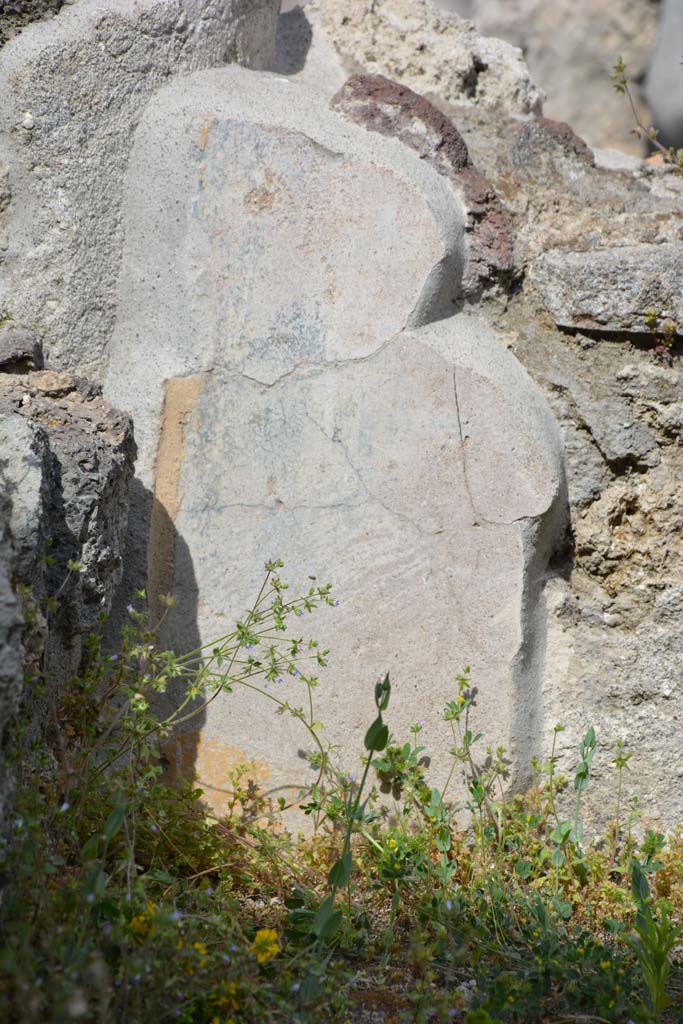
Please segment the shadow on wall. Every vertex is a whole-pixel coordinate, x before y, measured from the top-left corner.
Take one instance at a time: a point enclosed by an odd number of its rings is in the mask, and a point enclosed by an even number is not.
[[[277,27],[275,62],[271,70],[276,73],[287,75],[292,75],[303,70],[312,41],[312,28],[303,10],[299,5],[290,10],[285,10],[279,17]]]
[[[105,649],[114,654],[118,647],[122,629],[130,621],[127,609],[137,589],[145,589],[147,593],[151,624],[162,622],[158,634],[158,647],[172,649],[179,656],[187,655],[199,648],[201,643],[197,620],[198,589],[190,551],[161,502],[136,478],[132,484],[122,580],[114,596],[105,635]],[[162,750],[167,767],[167,779],[171,781],[192,780],[195,774],[200,736],[206,717],[205,711],[200,711],[185,722],[166,740]],[[183,703],[188,677],[175,680],[160,699],[156,711],[160,718],[168,718]],[[204,700],[200,696],[183,710],[182,718],[203,705]],[[167,609],[160,598],[172,593],[174,605]]]

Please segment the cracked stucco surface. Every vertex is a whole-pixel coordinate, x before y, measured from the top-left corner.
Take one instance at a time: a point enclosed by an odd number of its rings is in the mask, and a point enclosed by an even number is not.
[[[347,123],[302,86],[232,68],[199,74],[158,94],[143,116],[129,165],[122,293],[126,298],[112,343],[107,393],[133,413],[140,448],[139,475],[157,499],[158,517],[174,545],[173,582],[178,601],[166,620],[165,640],[176,641],[193,621],[204,643],[241,617],[260,584],[261,566],[269,558],[283,558],[293,587],[309,587],[308,574],[333,582],[341,607],[310,624],[336,655],[319,688],[319,716],[348,763],[355,762],[377,675],[391,671],[396,692],[391,724],[400,735],[425,711],[436,724],[456,671],[471,663],[489,736],[526,755],[536,723],[544,642],[543,586],[547,560],[564,528],[564,472],[557,431],[549,410],[521,367],[477,319],[453,315],[464,261],[462,204],[446,180],[399,144]],[[259,760],[273,785],[305,781],[306,769],[297,754],[306,737],[285,715],[263,722],[264,707],[244,690],[213,701],[190,750],[209,743]],[[449,735],[433,725],[434,778],[444,780]],[[301,703],[294,678],[284,698]],[[222,761],[213,746],[206,773]],[[141,363],[140,344],[156,358]],[[152,549],[150,564],[167,565]]]

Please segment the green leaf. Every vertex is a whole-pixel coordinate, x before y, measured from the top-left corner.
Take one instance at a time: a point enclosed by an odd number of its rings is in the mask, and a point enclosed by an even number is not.
[[[575,826],[570,833],[570,837],[571,841],[578,844],[582,842],[584,838],[584,831],[583,826],[581,821],[578,821]]]
[[[564,856],[561,847],[556,847],[552,854],[552,858],[551,859],[554,867],[559,868],[561,867],[564,861]]]
[[[386,747],[388,740],[388,727],[383,723],[381,713],[380,713],[370,726],[365,736],[364,742],[365,748],[369,751],[381,751]]]
[[[522,860],[515,865],[515,871],[521,879],[525,879],[529,878],[532,872],[532,865],[530,861]]]
[[[387,709],[391,691],[391,687],[389,675],[387,673],[382,681],[377,683],[375,686],[375,703],[380,713]]]
[[[84,862],[90,861],[96,858],[98,853],[99,840],[99,836],[91,836],[82,847],[81,855]]]
[[[563,821],[557,825],[551,834],[551,837],[553,841],[559,844],[563,844],[570,836],[572,829],[572,824],[568,821]]]
[[[342,917],[342,912],[334,909],[334,899],[331,893],[322,902],[313,920],[313,932],[319,938],[323,939],[330,938],[336,931],[341,923]]]
[[[334,897],[330,893],[321,903],[317,911],[314,916],[313,923],[313,931],[315,935],[321,937],[327,923],[331,918],[334,912]]]
[[[633,897],[640,902],[649,898],[649,888],[646,875],[637,859],[633,857],[631,865],[631,886]]]
[[[175,882],[176,878],[167,871],[160,869],[153,869],[148,871],[146,875],[147,878],[167,885]]]
[[[581,747],[581,756],[584,761],[590,762],[594,756],[597,745],[597,740],[595,731],[593,727],[590,727],[583,739]]]
[[[319,937],[323,939],[330,939],[338,929],[342,921],[342,910],[336,910],[328,919],[324,927],[320,933]]]
[[[435,843],[438,850],[445,853],[450,849],[452,840],[450,830],[445,824],[438,829],[436,836]]]
[[[119,803],[114,809],[109,816],[103,830],[102,837],[108,843],[116,834],[122,826],[125,815],[126,807],[124,803]]]
[[[339,888],[346,886],[350,880],[352,865],[352,855],[349,849],[343,855],[331,868],[328,875],[328,881],[329,885]]]
[[[299,995],[302,1002],[309,1002],[318,998],[322,992],[322,985],[320,980],[313,972],[306,975],[299,991]]]

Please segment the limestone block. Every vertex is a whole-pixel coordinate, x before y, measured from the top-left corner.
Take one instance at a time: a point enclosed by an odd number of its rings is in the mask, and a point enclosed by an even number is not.
[[[647,315],[651,310],[660,321],[670,318],[680,326],[683,322],[683,294],[680,287],[683,276],[683,245],[677,243],[643,244],[603,249],[591,249],[584,251],[551,250],[536,259],[530,270],[530,281],[540,293],[557,326],[588,330],[649,334]]]
[[[630,107],[611,87],[610,72],[618,55],[622,54],[635,83],[642,79],[654,49],[659,5],[648,0],[613,0],[608,5],[602,0],[431,0],[436,6],[472,20],[478,32],[495,37],[521,48],[532,78],[545,93],[544,110],[548,117],[567,122],[593,146],[617,147],[640,155],[643,145],[632,135],[633,117]],[[633,94],[643,120],[649,124],[649,114],[639,99],[638,90],[634,85]],[[669,29],[672,47],[680,49],[680,32]],[[671,60],[671,83],[678,68],[679,55]],[[671,0],[672,10],[679,0]],[[680,86],[680,76],[674,80]]]
[[[317,714],[348,767],[354,766],[371,711],[373,683],[388,670],[395,684],[390,723],[400,737],[417,718],[429,718],[434,780],[445,780],[450,734],[438,714],[454,693],[453,674],[469,662],[479,693],[479,721],[493,741],[515,749],[515,772],[523,773],[538,730],[544,637],[543,586],[547,562],[565,527],[564,468],[557,429],[549,409],[519,364],[477,319],[451,315],[463,265],[464,211],[448,181],[401,143],[350,124],[300,84],[235,68],[201,72],[160,92],[148,107],[138,130],[128,171],[124,259],[106,395],[135,416],[142,483],[155,493],[149,556],[150,592],[173,592],[178,602],[166,621],[164,640],[183,650],[222,634],[244,611],[260,583],[262,563],[273,556],[284,559],[293,588],[308,585],[308,574],[333,582],[341,607],[311,625],[335,654],[320,683]],[[306,734],[245,690],[213,700],[198,728],[181,739],[180,762],[195,769],[211,802],[219,809],[230,765],[252,757],[270,786],[305,782],[311,774],[298,755]],[[301,701],[301,684],[292,678],[280,690],[294,705]]]
[[[98,379],[102,356],[112,329],[121,245],[121,190],[133,132],[146,102],[169,77],[232,60],[263,68],[273,60],[279,0],[83,0],[65,7],[50,21],[32,25],[0,50],[0,304],[0,310],[34,330],[44,344],[48,365],[71,369]],[[3,195],[11,197],[3,214]]]
[[[371,5],[364,0],[319,0],[323,24],[349,71],[364,70],[372,74],[383,74],[424,94],[432,94],[454,104],[476,105],[513,114],[540,113],[543,95],[532,80],[519,49],[501,40],[479,35],[471,23],[440,11],[428,0],[376,0]]]
[[[106,390],[112,400],[133,413],[140,453],[139,474],[149,484],[165,379],[205,372],[220,366],[270,385],[293,370],[367,356],[407,325],[416,326],[453,310],[463,268],[464,220],[462,206],[447,182],[398,143],[365,132],[334,114],[311,92],[290,80],[226,68],[199,74],[164,90],[146,110],[130,159],[126,197],[125,254],[119,290],[120,303]]]

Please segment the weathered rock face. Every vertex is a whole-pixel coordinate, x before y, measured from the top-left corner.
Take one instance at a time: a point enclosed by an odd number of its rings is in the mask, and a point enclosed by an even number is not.
[[[259,584],[260,565],[281,556],[300,585],[308,572],[333,582],[343,603],[319,628],[336,656],[317,692],[327,735],[354,762],[370,710],[372,682],[389,669],[393,679],[392,724],[400,736],[420,715],[440,708],[453,693],[452,672],[470,662],[480,691],[480,716],[492,738],[512,748],[523,771],[537,732],[544,626],[542,590],[546,563],[565,530],[563,463],[553,419],[521,367],[480,320],[452,315],[464,264],[465,210],[451,183],[407,147],[353,125],[300,85],[232,68],[200,73],[160,92],[144,113],[129,164],[121,313],[114,339],[105,393],[133,413],[141,449],[140,474],[176,533],[161,527],[153,514],[150,544],[150,590],[177,594],[166,636],[182,647],[185,632],[196,627],[204,643],[239,616]],[[256,758],[272,785],[302,780],[297,750],[303,739],[288,718],[275,718],[262,728],[263,705],[242,690],[212,702],[201,732],[180,740],[195,749],[198,778],[217,807],[230,759]],[[448,739],[444,722],[431,733],[435,779],[446,776]]]
[[[113,326],[116,281],[121,251],[121,190],[133,132],[146,101],[171,76],[233,60],[260,68],[272,62],[279,0],[81,0],[48,22],[32,25],[0,51],[0,292],[0,310],[34,330],[43,343],[49,363],[98,379],[104,351]]]
[[[64,4],[65,0],[4,0],[0,15],[0,47],[30,23],[41,20],[51,18]]]
[[[349,70],[363,69],[372,74],[385,75],[428,96],[435,94],[452,103],[478,106],[518,114],[541,111],[542,94],[531,79],[520,50],[499,40],[480,36],[471,24],[438,10],[429,0],[376,0],[371,5],[364,0],[318,0],[323,23],[332,42]]]
[[[683,711],[683,637],[677,611],[683,562],[681,495],[683,468],[680,409],[683,381],[680,366],[657,363],[650,352],[627,341],[560,336],[547,325],[529,317],[521,307],[511,308],[505,318],[515,334],[513,349],[548,395],[564,435],[569,466],[569,490],[573,505],[573,545],[562,573],[549,590],[549,630],[543,701],[548,733],[556,721],[569,726],[559,739],[565,771],[575,765],[578,742],[589,725],[595,726],[601,746],[588,796],[592,820],[602,822],[614,814],[612,757],[616,740],[621,738],[634,755],[627,786],[640,797],[644,825],[661,828],[676,824],[683,814],[683,805],[676,786],[678,738]],[[615,459],[605,437],[620,451]]]
[[[642,153],[641,143],[631,134],[633,119],[629,105],[611,89],[610,71],[618,55],[623,55],[632,78],[637,81],[642,78],[653,56],[659,5],[651,0],[616,0],[608,5],[601,0],[432,0],[436,6],[472,20],[480,34],[497,37],[521,48],[533,80],[546,92],[545,113],[552,118],[567,122],[594,146],[620,148],[635,153]],[[634,85],[634,97],[646,122],[649,116]],[[671,59],[671,75],[677,73],[680,56],[675,49]],[[681,37],[670,26],[668,36],[673,48]],[[655,60],[653,65],[663,77],[664,61]],[[676,89],[673,82],[668,86],[672,104]],[[680,92],[680,74],[675,83]],[[677,0],[672,0],[671,8],[677,7]]]
[[[44,372],[0,373],[0,695],[0,831],[11,806],[16,751],[15,720],[25,698],[31,702],[27,712],[31,735],[45,733],[56,743],[55,698],[62,683],[79,671],[84,637],[95,628],[99,613],[108,611],[113,592],[121,576],[122,553],[135,451],[130,420],[103,402],[100,389],[66,373]],[[27,332],[13,331],[12,351],[27,349],[39,362],[41,354],[32,344],[21,346]],[[39,678],[44,679],[48,692],[39,695],[32,685]],[[80,569],[70,571],[68,563],[79,563]]]
[[[15,327],[10,323],[0,327],[0,373],[22,373],[31,370],[43,368],[43,358],[42,349],[35,336],[28,330]]]
[[[505,294],[510,286],[513,267],[513,238],[510,218],[490,183],[472,166],[465,143],[453,122],[427,100],[410,89],[380,76],[359,75],[351,77],[331,100],[331,107],[369,130],[394,137],[415,151],[439,173],[448,178],[461,196],[466,210],[467,260],[462,280],[462,296],[471,301],[478,301],[485,290]]]
[[[544,391],[560,423],[567,455],[574,541],[552,595],[543,702],[548,748],[554,723],[563,720],[569,727],[561,736],[562,768],[571,772],[581,736],[590,723],[597,727],[601,748],[589,799],[595,823],[613,814],[610,760],[619,737],[634,751],[632,787],[640,793],[644,820],[653,827],[671,826],[683,817],[683,802],[672,792],[671,773],[663,769],[677,748],[672,736],[683,715],[683,635],[670,616],[664,623],[658,608],[669,608],[680,585],[680,483],[683,470],[680,405],[683,386],[676,346],[671,364],[655,361],[652,342],[643,331],[645,313],[653,308],[659,321],[675,313],[681,286],[680,256],[683,227],[683,182],[675,174],[642,166],[613,173],[596,166],[585,146],[565,127],[539,119],[522,126],[455,108],[451,111],[477,165],[484,168],[512,217],[516,241],[516,271],[523,284],[496,325],[507,334],[512,349]],[[588,286],[588,267],[593,268],[600,285]]]
[[[650,335],[648,319],[652,314],[661,321],[670,320],[683,324],[683,244],[643,244],[632,246],[626,245],[611,249],[591,249],[577,252],[556,250],[541,255],[533,267],[531,280],[541,294],[548,309],[559,327]]]
[[[0,364],[13,373],[5,387],[4,450],[30,454],[7,459],[19,561],[39,595],[47,591],[35,558],[58,521],[63,564],[83,542],[95,568],[78,581],[64,628],[88,622],[110,585],[103,582],[121,533],[82,505],[81,497],[123,479],[114,463],[127,444],[82,385],[53,374],[15,375],[41,366],[33,338],[44,337],[53,365],[107,368],[107,395],[135,415],[142,450],[137,497],[150,508],[149,578],[152,592],[176,591],[166,639],[188,649],[232,623],[255,591],[260,563],[280,554],[293,570],[332,579],[342,599],[331,626],[319,625],[337,656],[319,693],[330,739],[355,754],[367,722],[371,682],[389,668],[396,688],[391,721],[400,735],[419,715],[435,723],[456,669],[472,663],[486,736],[513,749],[516,782],[558,719],[567,722],[561,753],[566,771],[585,726],[596,725],[602,746],[591,797],[596,821],[611,814],[606,768],[617,737],[632,745],[647,824],[665,826],[683,818],[683,798],[672,791],[669,766],[683,709],[683,639],[680,622],[683,390],[678,351],[655,363],[645,320],[680,317],[683,180],[661,169],[591,149],[566,125],[537,115],[541,97],[516,53],[416,0],[327,1],[288,13],[271,66],[312,86],[228,68],[196,74],[156,92],[168,77],[231,58],[259,67],[273,54],[276,3],[195,1],[191,4],[83,0],[47,25],[30,27],[0,53],[0,82],[10,100],[0,113],[0,324]],[[281,718],[264,734],[262,708],[234,695],[214,704],[200,735],[181,738],[180,761],[195,767],[217,806],[229,764],[254,755],[273,783],[299,777],[285,751],[295,752],[302,738]],[[68,469],[55,445],[71,401],[111,436],[95,470]],[[508,347],[544,392],[560,424],[568,465],[573,541],[563,552],[563,465],[554,421]],[[10,597],[0,620],[0,675],[12,695],[18,624]],[[493,283],[498,301],[481,307],[497,330],[453,311]],[[434,723],[427,734],[438,778],[448,740]],[[146,519],[134,523],[131,561],[146,562]],[[341,86],[342,62],[357,75],[328,110],[325,102]],[[556,569],[546,618],[543,590],[552,553]],[[50,502],[67,477],[68,503]],[[73,642],[53,663],[71,664]],[[438,110],[408,87],[429,93]]]
[[[50,681],[55,684],[79,668],[82,638],[94,628],[100,611],[106,611],[121,574],[121,553],[135,452],[130,419],[114,411],[101,397],[100,389],[68,374],[45,371],[22,375],[0,374],[0,452],[6,496],[11,503],[8,526],[12,541],[12,572],[15,582],[26,588],[26,598],[32,611],[33,625],[25,637],[25,667],[28,672],[44,664]],[[59,608],[47,631],[43,608],[46,598],[60,591]],[[69,573],[68,562],[79,562],[81,571]]]
[[[599,166],[585,143],[568,126],[540,117],[521,123],[499,117],[493,121],[480,112],[444,106],[456,122],[476,166],[484,169],[512,220],[515,237],[515,275],[525,281],[525,291],[536,309],[544,308],[561,328],[642,334],[647,330],[645,317],[650,308],[659,319],[680,317],[680,280],[683,230],[683,179],[673,173],[637,164],[634,171],[610,172]]]
[[[11,568],[13,561],[13,552],[9,530],[9,521],[11,509],[4,478],[3,460],[0,460],[0,552],[0,830],[6,818],[11,801],[11,792],[13,777],[11,767],[5,763],[6,752],[11,741],[10,725],[20,706],[22,679],[21,643],[23,622],[19,600],[12,585]]]

